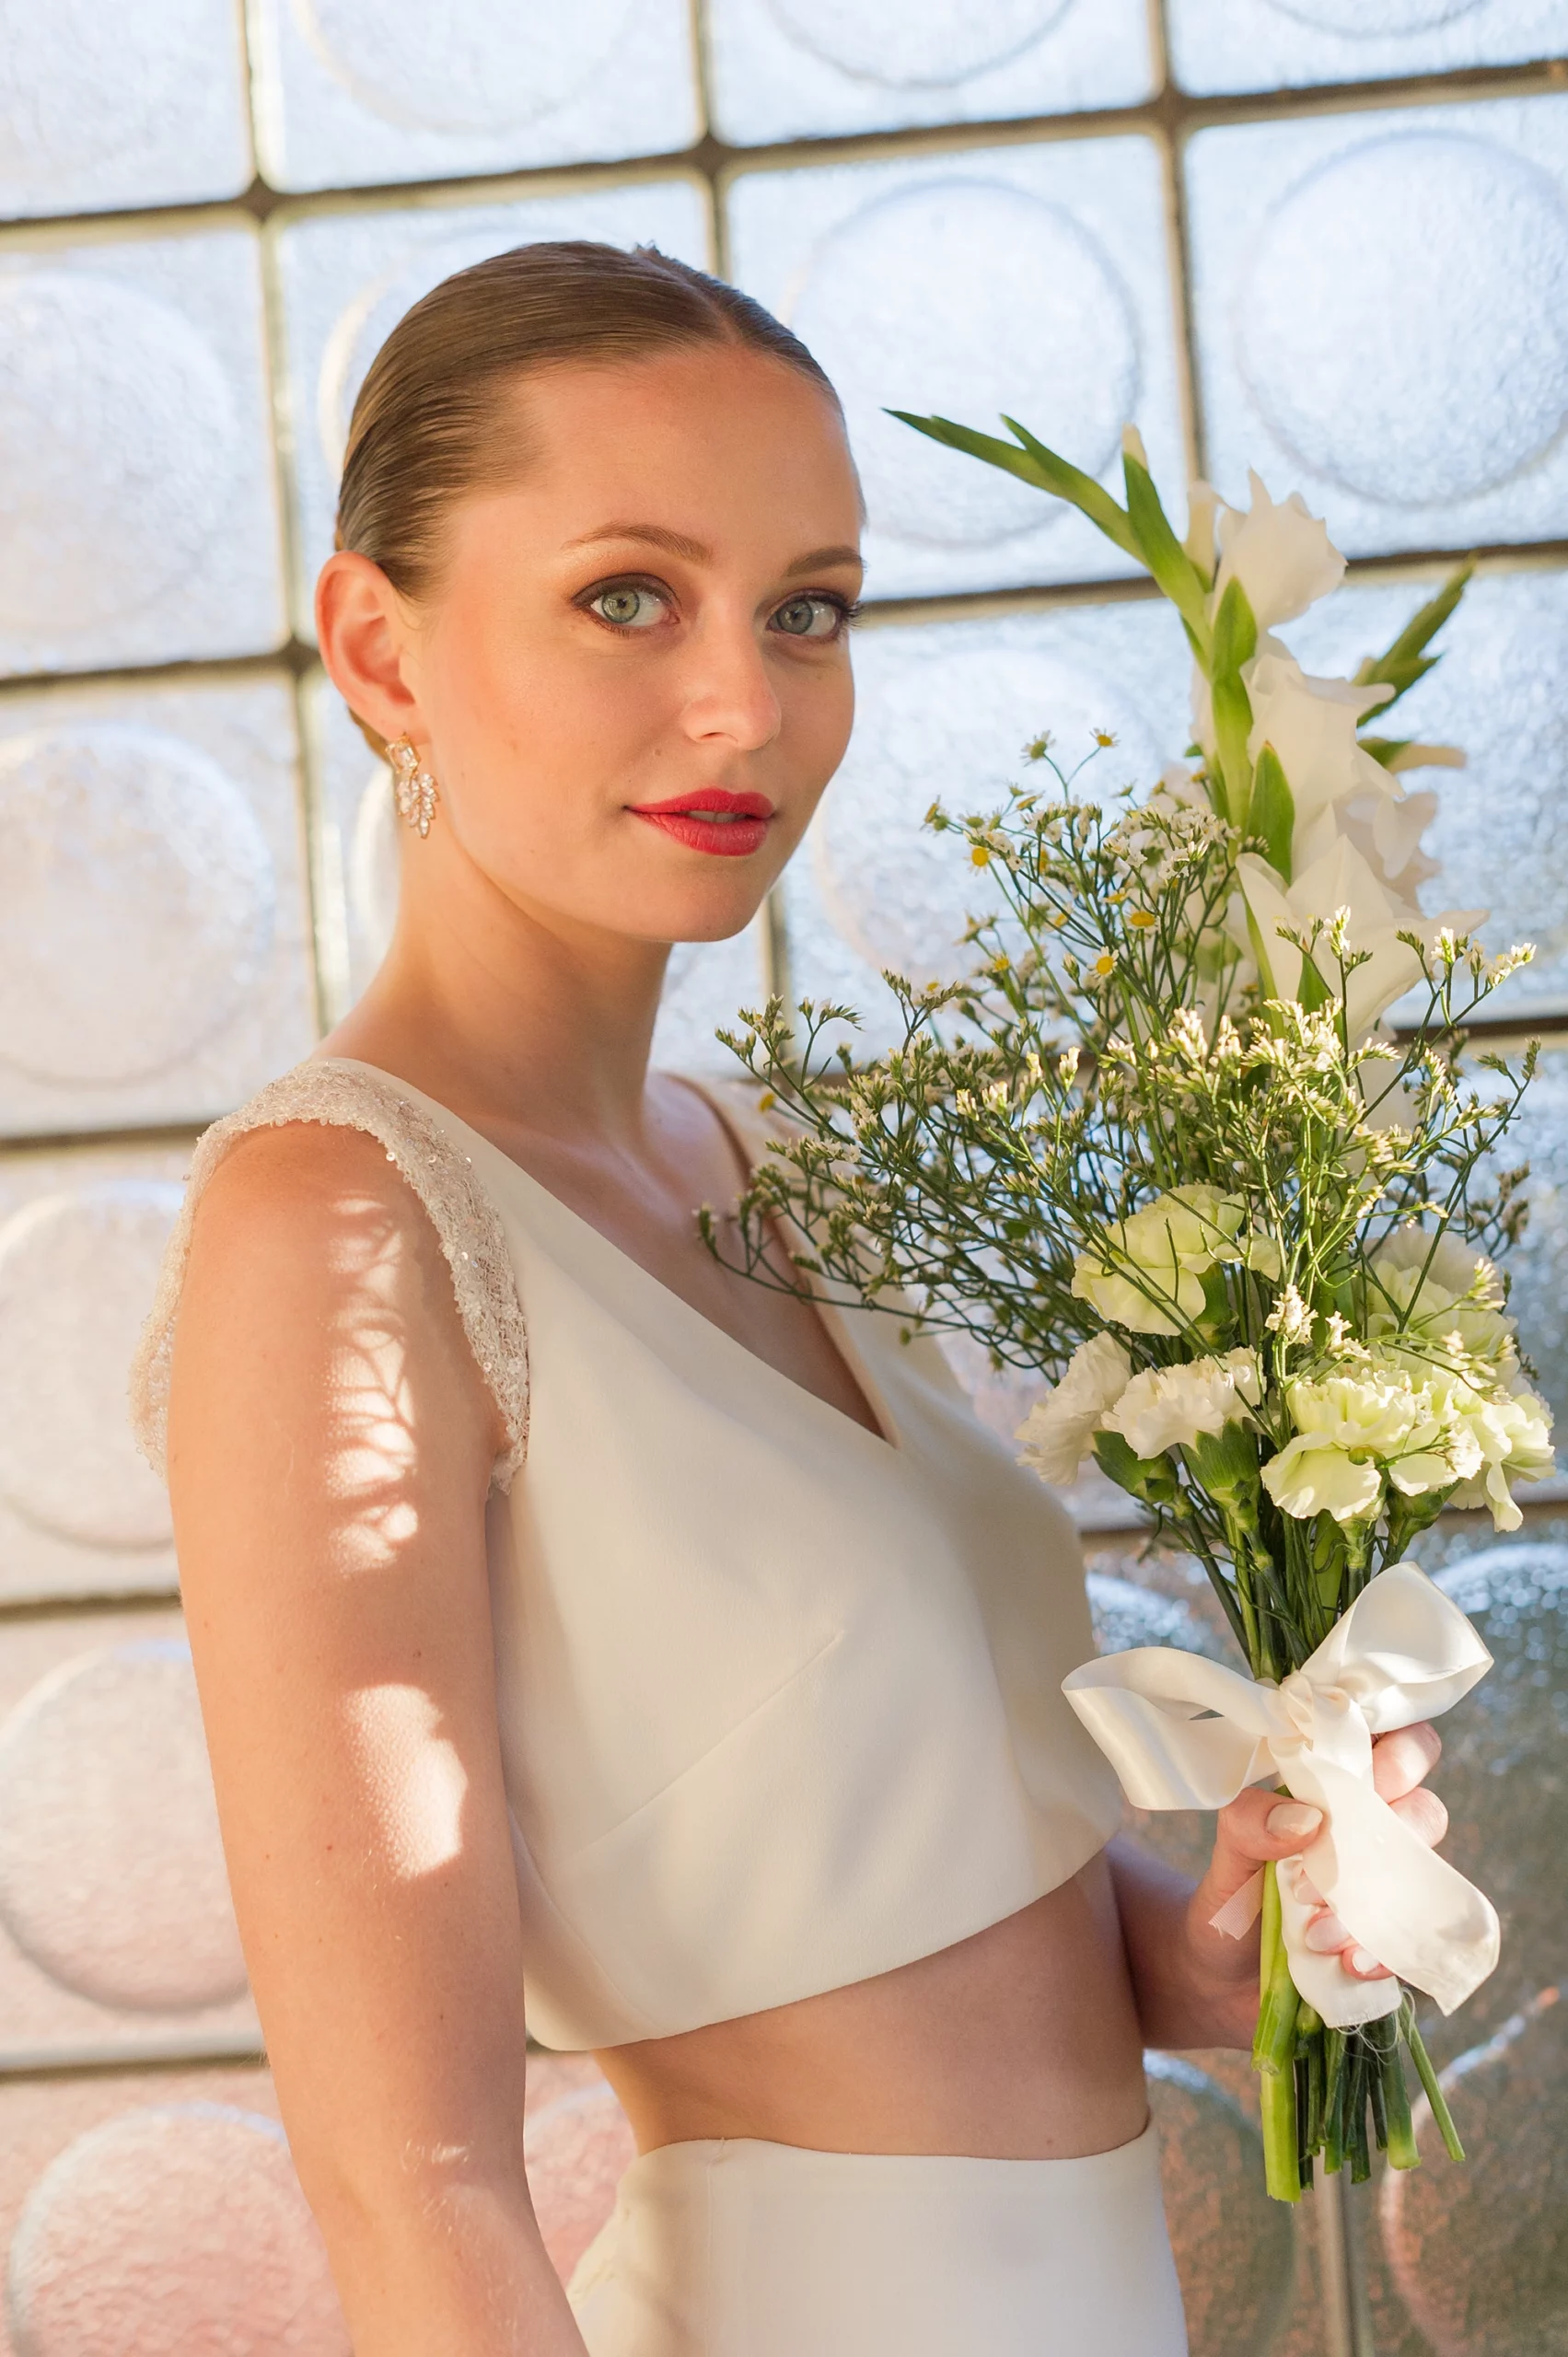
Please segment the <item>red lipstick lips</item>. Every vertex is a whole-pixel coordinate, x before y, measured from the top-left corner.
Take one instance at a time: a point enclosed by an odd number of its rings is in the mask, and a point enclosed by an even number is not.
[[[764,842],[774,806],[762,795],[708,788],[696,789],[661,803],[628,807],[630,813],[664,831],[684,846],[713,855],[738,857],[754,853]]]

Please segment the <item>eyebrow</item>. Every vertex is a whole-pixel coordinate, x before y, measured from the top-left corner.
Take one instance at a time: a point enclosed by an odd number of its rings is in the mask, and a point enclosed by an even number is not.
[[[563,544],[567,550],[574,550],[610,541],[632,541],[657,549],[693,563],[713,563],[714,550],[691,537],[654,524],[616,522]],[[828,566],[862,563],[860,550],[849,544],[836,544],[811,552],[788,565],[783,577],[796,579]]]

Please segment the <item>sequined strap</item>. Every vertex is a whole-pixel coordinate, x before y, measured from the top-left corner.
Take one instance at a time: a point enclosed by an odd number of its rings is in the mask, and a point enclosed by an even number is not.
[[[168,1387],[174,1325],[188,1259],[195,1207],[212,1174],[236,1142],[254,1129],[300,1122],[354,1128],[374,1136],[425,1208],[449,1267],[458,1310],[476,1360],[501,1413],[507,1444],[495,1461],[494,1486],[506,1491],[526,1453],[528,1401],[527,1332],[513,1264],[500,1221],[468,1157],[394,1078],[349,1063],[312,1059],[267,1086],[247,1104],[205,1131],[195,1150],[183,1206],[165,1255],[157,1297],[132,1368],[132,1420],[143,1451],[160,1474],[165,1466]]]

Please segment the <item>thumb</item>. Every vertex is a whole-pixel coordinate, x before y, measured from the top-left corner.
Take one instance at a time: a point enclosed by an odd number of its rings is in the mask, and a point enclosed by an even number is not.
[[[1261,1864],[1296,1854],[1313,1839],[1323,1822],[1322,1809],[1256,1786],[1246,1790],[1218,1814],[1214,1850],[1202,1887],[1204,1904],[1212,1910],[1220,1908],[1252,1877]]]

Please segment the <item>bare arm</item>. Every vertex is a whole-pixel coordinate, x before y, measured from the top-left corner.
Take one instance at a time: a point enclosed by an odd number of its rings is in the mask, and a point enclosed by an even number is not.
[[[215,1174],[200,1208],[175,1342],[168,1458],[180,1572],[238,1916],[296,2164],[324,2235],[358,2357],[582,2357],[583,2345],[534,2223],[522,2162],[525,2041],[520,1931],[495,1718],[483,1514],[499,1421],[467,1347],[440,1248],[422,1210],[375,1142],[354,1132],[300,1125],[248,1137]]]
[[[1215,1847],[1207,1871],[1197,1887],[1131,1842],[1118,1838],[1109,1852],[1144,2044],[1160,2049],[1250,2045],[1258,2012],[1259,1930],[1239,1941],[1214,1928],[1211,1918],[1264,1862],[1295,1854],[1310,1837],[1318,1813],[1254,1786],[1219,1813]],[[1428,1845],[1440,1841],[1448,1823],[1442,1802],[1422,1786],[1440,1753],[1440,1739],[1428,1723],[1376,1739],[1373,1757],[1375,1787]],[[1364,1978],[1384,1970],[1356,1946],[1343,1925],[1325,1909],[1308,1928],[1308,1944],[1343,1956],[1347,1969]]]

